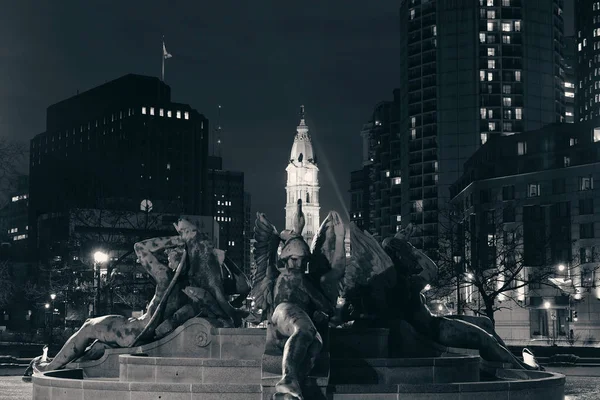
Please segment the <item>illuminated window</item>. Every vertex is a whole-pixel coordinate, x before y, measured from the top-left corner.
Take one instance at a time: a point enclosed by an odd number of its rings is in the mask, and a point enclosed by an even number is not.
[[[410,12],[410,18],[412,21],[415,17],[416,13],[415,9],[411,9]]]
[[[414,210],[417,212],[423,212],[423,200],[416,200],[414,204]]]
[[[396,221],[399,222],[401,222],[401,215],[397,215],[396,217]]]
[[[493,79],[493,73],[489,72],[488,73],[488,81],[492,81]]]
[[[385,170],[385,175],[386,177],[390,177],[390,172],[388,169],[386,172]]]
[[[488,69],[495,69],[495,60],[488,60]]]
[[[510,107],[512,104],[512,98],[510,97],[503,97],[503,105],[506,107]]]
[[[583,41],[583,46],[586,47],[587,45],[587,39],[584,38]]]
[[[488,112],[488,118],[490,119],[494,118],[493,110],[491,109],[489,109]]]
[[[515,80],[515,81],[520,82],[521,80],[521,71],[516,71],[514,72]]]
[[[503,35],[502,38],[504,44],[509,44],[511,43],[510,36],[508,35]]]
[[[164,117],[164,109],[160,108],[159,111],[159,116]]]
[[[479,36],[480,43],[485,43],[486,41],[486,34],[484,33],[480,33]]]
[[[511,94],[511,85],[504,85],[503,84],[502,89],[503,94]]]
[[[490,7],[494,6],[494,0],[487,0],[487,6]]]
[[[592,190],[593,188],[593,179],[592,175],[587,177],[580,177],[579,180],[579,190],[583,191],[584,190]]]
[[[480,70],[480,81],[485,81],[486,79],[486,72],[484,70]]]
[[[525,142],[518,142],[517,145],[517,149],[518,155],[525,155],[527,152],[527,143]]]
[[[487,31],[494,31],[494,23],[492,22],[488,22],[487,25]]]
[[[484,133],[480,134],[481,145],[483,145],[487,142],[488,138],[488,134],[487,133]]]
[[[522,119],[522,108],[516,108],[515,111],[515,119],[520,120]]]
[[[189,112],[185,111],[187,112],[184,112],[184,119],[189,120]]]
[[[502,31],[504,32],[508,32],[512,31],[512,28],[510,23],[502,23]]]
[[[482,108],[481,107],[480,112],[481,119],[486,119],[486,117],[487,113],[486,108]]]
[[[436,25],[433,25],[432,28],[432,32],[433,36],[436,36],[437,34],[437,29]]]
[[[416,139],[416,129],[411,129],[411,139],[414,140]]]
[[[397,185],[401,184],[401,179],[400,177],[396,177],[392,179],[392,183],[393,185]]]
[[[593,138],[592,136],[593,142],[600,142],[600,127],[598,127],[593,129]]]
[[[488,10],[487,13],[487,18],[490,19],[494,19],[496,18],[495,11],[493,10]]]
[[[510,5],[510,0],[502,0],[502,6],[507,7],[511,6]]]
[[[487,51],[487,55],[490,56],[495,56],[495,49],[493,48],[488,48]]]
[[[540,186],[540,184],[534,183],[528,185],[528,191],[527,193],[528,197],[537,197],[541,195]]]
[[[494,122],[489,122],[488,125],[488,130],[490,131],[494,131],[496,128],[496,123]]]
[[[170,118],[172,117],[172,113],[171,110],[168,110],[167,113],[167,117]]]
[[[566,110],[565,115],[569,117],[573,116],[573,113],[569,111],[567,111]]]
[[[177,119],[181,119],[181,111],[177,110],[176,113],[176,117]]]
[[[516,31],[520,31],[521,29],[521,21],[515,21],[514,24],[514,30]]]
[[[570,157],[565,156],[563,160],[563,163],[564,167],[569,167],[570,165]]]
[[[578,143],[578,139],[576,138],[570,138],[569,143],[570,146],[573,146],[577,144]]]
[[[142,114],[146,114],[146,107],[142,107]]]
[[[154,115],[154,107],[150,107],[150,115]]]
[[[415,117],[411,117],[411,126],[414,128],[416,125],[416,119]]]

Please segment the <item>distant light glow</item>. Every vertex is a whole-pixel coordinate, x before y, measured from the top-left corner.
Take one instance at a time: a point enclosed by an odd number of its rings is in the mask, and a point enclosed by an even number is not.
[[[432,285],[428,284],[424,287],[424,291],[428,291],[431,290],[431,286]]]
[[[551,307],[551,303],[549,301],[545,301],[544,303],[544,307],[547,309],[549,309]]]
[[[562,272],[563,271],[564,271],[566,267],[565,266],[564,264],[559,264],[558,266],[558,270]]]
[[[441,305],[442,304],[438,305],[438,310],[441,311],[443,310],[443,306]]]
[[[96,251],[93,256],[96,263],[103,263],[107,261],[108,261],[108,255],[105,253],[101,251]]]

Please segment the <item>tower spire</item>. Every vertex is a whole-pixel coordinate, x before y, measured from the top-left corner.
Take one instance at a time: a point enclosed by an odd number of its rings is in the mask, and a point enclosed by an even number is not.
[[[304,105],[301,105],[300,108],[300,125],[305,125],[305,109]]]

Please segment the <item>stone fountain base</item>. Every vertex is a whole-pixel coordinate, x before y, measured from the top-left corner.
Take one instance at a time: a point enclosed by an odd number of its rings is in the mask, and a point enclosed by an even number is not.
[[[277,354],[264,354],[265,331],[261,329],[238,329],[214,328],[205,320],[196,318],[188,321],[165,338],[150,344],[131,349],[108,349],[99,360],[70,364],[68,369],[48,372],[33,377],[33,400],[79,399],[88,400],[148,400],[178,399],[193,400],[264,400],[271,399],[279,376],[274,369],[280,362]],[[330,331],[329,352],[324,351],[305,387],[306,398],[311,400],[326,399],[463,399],[526,399],[563,400],[565,379],[563,375],[548,372],[507,370],[498,370],[494,381],[482,381],[480,377],[481,363],[478,355],[471,350],[450,349],[428,343],[423,338],[408,337],[415,333],[407,329],[404,345],[427,347],[432,357],[424,358],[399,358],[402,346],[386,329],[372,329],[350,330],[335,329]],[[484,366],[488,370],[493,367],[487,362]]]

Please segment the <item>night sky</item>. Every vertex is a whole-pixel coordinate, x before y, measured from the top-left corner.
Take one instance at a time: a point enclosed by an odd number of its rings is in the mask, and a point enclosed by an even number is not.
[[[252,195],[253,210],[266,212],[279,229],[283,229],[285,197],[285,171],[297,123],[300,103],[306,105],[307,119],[317,149],[320,167],[322,218],[330,208],[342,211],[341,201],[348,202],[349,171],[360,168],[361,148],[360,131],[376,103],[392,97],[392,89],[399,84],[398,0],[257,1],[222,0],[217,2],[179,1],[52,1],[21,0],[13,2],[4,1],[0,14],[0,37],[2,41],[0,56],[0,135],[27,141],[45,129],[45,110],[49,105],[129,73],[160,76],[162,34],[172,58],[167,61],[165,81],[171,86],[173,101],[188,103],[211,120],[212,127],[216,125],[218,104],[222,104],[221,123],[222,129],[224,168],[244,171],[246,188]],[[566,34],[572,34],[572,0],[566,0]],[[331,178],[337,182],[342,199],[337,195]]]

